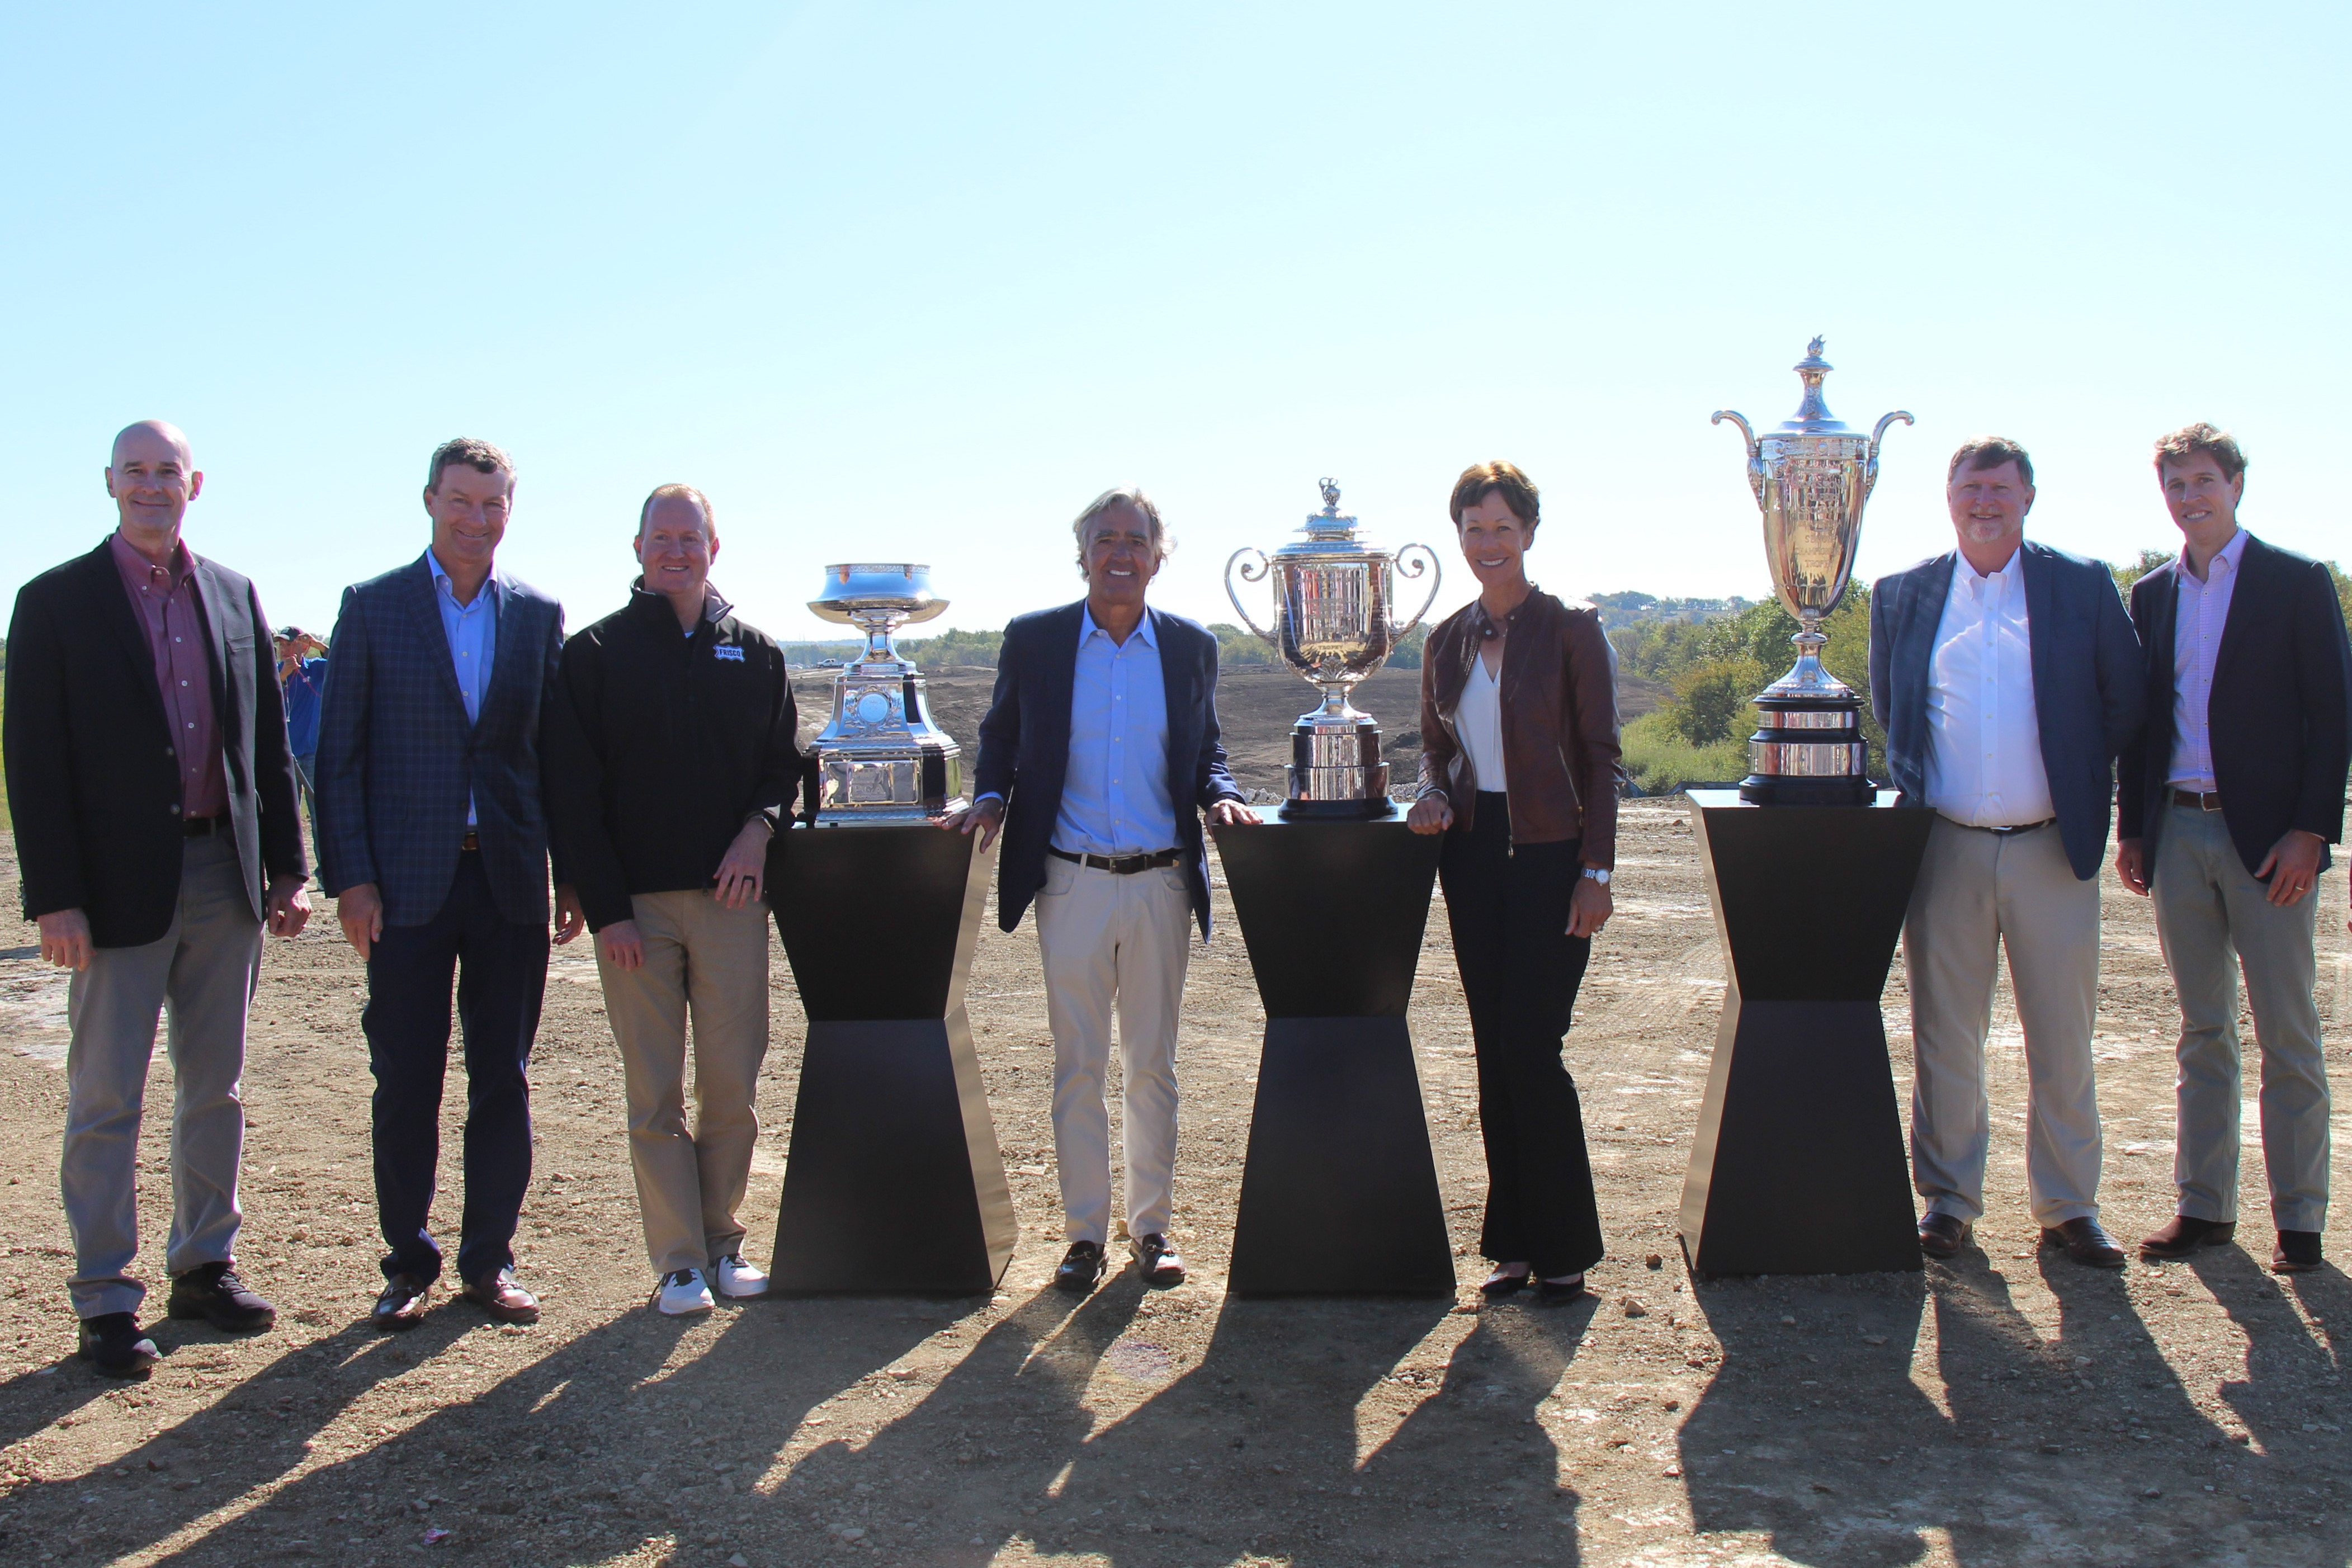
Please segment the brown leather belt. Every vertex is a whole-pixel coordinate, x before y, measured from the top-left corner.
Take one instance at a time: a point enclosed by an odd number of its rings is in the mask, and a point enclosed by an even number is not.
[[[1063,860],[1118,875],[1131,875],[1149,869],[1168,868],[1181,863],[1183,852],[1178,849],[1168,849],[1154,853],[1118,858],[1076,854],[1048,846],[1048,853]]]
[[[2174,789],[2171,793],[2172,802],[2177,805],[2211,812],[2221,810],[2221,797],[2218,792],[2200,793]]]
[[[210,816],[184,818],[183,822],[184,835],[188,837],[203,837],[228,829],[231,821],[226,813]]]
[[[465,852],[478,852],[480,847],[479,838],[478,831],[469,829],[465,834],[461,843],[461,850]]]

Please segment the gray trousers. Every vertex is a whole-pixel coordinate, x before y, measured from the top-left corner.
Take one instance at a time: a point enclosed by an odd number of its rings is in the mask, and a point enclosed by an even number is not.
[[[1980,1217],[1990,1123],[1983,1058],[2000,957],[2005,948],[2023,1037],[2029,1085],[2026,1164],[2032,1216],[2044,1227],[2096,1213],[2103,1150],[2092,1058],[2099,952],[2100,882],[2075,878],[2055,824],[2014,836],[1963,826],[1940,817],[1932,825],[1903,939],[1914,1026],[1913,1163],[1916,1187],[1933,1211],[1972,1222]]]
[[[79,1317],[138,1310],[146,1289],[128,1273],[138,1249],[135,1161],[148,1073],[160,1016],[168,1016],[167,1047],[176,1079],[170,1159],[175,1205],[164,1261],[172,1275],[231,1258],[241,1219],[236,1194],[244,1122],[240,1093],[247,1012],[258,972],[264,935],[251,908],[232,835],[217,834],[186,841],[178,907],[164,936],[142,946],[96,949],[91,964],[69,981],[68,1109],[60,1168],[64,1205],[76,1258],[69,1296]]]
[[[2260,1127],[2275,1227],[2317,1233],[2325,1228],[2329,1190],[2330,1099],[2315,988],[2316,914],[2323,899],[2317,887],[2291,907],[2273,906],[2239,856],[2220,813],[2170,804],[2159,839],[2150,888],[2161,945],[2178,991],[2183,1023],[2178,1046],[2176,1181],[2179,1214],[2209,1221],[2234,1222],[2238,1211],[2242,1092],[2238,976],[2242,966],[2261,1057]]]

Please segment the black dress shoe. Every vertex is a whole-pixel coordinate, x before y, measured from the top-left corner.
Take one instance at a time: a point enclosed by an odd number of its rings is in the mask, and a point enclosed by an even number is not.
[[[145,1377],[160,1357],[155,1343],[142,1333],[132,1312],[121,1311],[87,1318],[80,1321],[77,1355],[92,1363],[98,1371],[110,1376],[131,1378]]]
[[[1533,1282],[1531,1268],[1522,1264],[1519,1273],[1507,1274],[1498,1269],[1480,1285],[1481,1294],[1490,1300],[1502,1300],[1513,1295]]]
[[[229,1261],[204,1265],[174,1278],[167,1304],[167,1316],[175,1319],[203,1319],[226,1331],[257,1331],[274,1325],[275,1307],[242,1282]]]
[[[2073,1260],[2092,1268],[2120,1268],[2128,1261],[2125,1252],[2093,1217],[2080,1215],[2053,1227],[2043,1227],[2041,1245],[2059,1247]]]
[[[1104,1249],[1100,1244],[1089,1241],[1078,1241],[1071,1244],[1054,1277],[1055,1289],[1079,1295],[1089,1292],[1102,1277],[1106,1268]]]
[[[1145,1283],[1157,1288],[1168,1288],[1182,1284],[1187,1277],[1186,1268],[1176,1248],[1162,1233],[1151,1233],[1130,1241],[1130,1250],[1138,1264],[1139,1272]]]
[[[1954,1259],[1969,1243],[1973,1230],[1970,1224],[1954,1215],[1932,1211],[1917,1222],[1917,1234],[1920,1247],[1927,1256],[1944,1260]]]
[[[2320,1233],[2280,1230],[2277,1234],[2277,1242],[2270,1264],[2272,1271],[2282,1274],[2309,1272],[2324,1267]]]
[[[2146,1260],[2175,1260],[2189,1258],[2201,1248],[2229,1246],[2234,1239],[2235,1223],[2213,1221],[2185,1215],[2177,1215],[2159,1230],[2142,1239],[2139,1245],[2141,1258]]]
[[[1538,1305],[1555,1306],[1585,1299],[1588,1295],[1584,1275],[1580,1272],[1574,1276],[1559,1279],[1544,1279],[1536,1281],[1536,1301]]]
[[[370,1313],[370,1322],[378,1329],[397,1331],[414,1328],[425,1319],[433,1281],[402,1272],[388,1277],[384,1287]]]

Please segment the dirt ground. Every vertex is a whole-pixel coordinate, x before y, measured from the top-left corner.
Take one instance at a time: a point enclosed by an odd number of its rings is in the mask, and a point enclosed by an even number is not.
[[[2342,1354],[2352,1288],[2336,1268],[2281,1283],[2269,1277],[2260,1162],[2250,1141],[2243,1244],[2189,1264],[2100,1274],[2037,1253],[2022,1199],[2021,1041],[2004,997],[1991,1049],[1997,1134],[1981,1248],[1919,1275],[1691,1282],[1681,1269],[1674,1222],[1723,982],[1685,810],[1672,799],[1626,805],[1616,919],[1597,950],[1567,1054],[1583,1092],[1611,1252],[1580,1305],[1479,1307],[1480,1259],[1461,1256],[1457,1300],[1235,1301],[1222,1288],[1262,1020],[1228,906],[1188,991],[1177,1225],[1193,1282],[1150,1294],[1127,1270],[1081,1303],[1045,1287],[1061,1248],[1047,1108],[1052,1060],[1034,937],[986,930],[970,1005],[1023,1233],[1002,1289],[985,1299],[757,1300],[683,1323],[655,1315],[624,1150],[619,1077],[585,944],[559,953],[535,1065],[538,1165],[519,1244],[521,1275],[546,1300],[539,1327],[499,1329],[457,1303],[398,1339],[363,1326],[376,1282],[359,965],[324,915],[304,937],[271,945],[253,1020],[243,1269],[282,1310],[275,1331],[237,1340],[196,1324],[158,1323],[165,1361],[145,1384],[110,1383],[74,1360],[56,1174],[64,1097],[64,982],[42,970],[7,868],[0,896],[0,1563],[391,1565],[436,1552],[497,1564],[1087,1563],[1136,1568],[1528,1561],[1565,1564],[2317,1564],[2352,1561]],[[2098,1056],[2106,1136],[2106,1219],[2128,1240],[2169,1213],[2172,1005],[2146,905],[2108,885]],[[1411,1019],[1456,1250],[1474,1242],[1483,1179],[1465,1016],[1442,918],[1433,920]],[[779,952],[762,1145],[747,1215],[757,1256],[772,1232],[803,1026]],[[1239,755],[1244,782],[1275,788],[1279,729],[1312,693],[1277,670],[1226,681],[1228,732],[1278,738]],[[2352,977],[2341,873],[2326,879],[2320,994],[2340,1104],[2351,1106]],[[142,1191],[152,1281],[168,1211],[164,1117],[149,1122]],[[1361,699],[1395,735],[1411,725],[1409,676]],[[1900,963],[1885,1002],[1898,1083],[1910,1072]],[[944,679],[940,717],[969,742],[979,692]],[[453,1094],[442,1224],[457,1206]],[[150,1103],[168,1105],[171,1073],[159,1057]],[[2341,1218],[2326,1240],[2339,1265],[2352,1250]]]

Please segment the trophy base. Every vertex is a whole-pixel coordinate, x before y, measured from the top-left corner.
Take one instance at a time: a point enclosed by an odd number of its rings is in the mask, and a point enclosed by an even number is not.
[[[1751,773],[1739,784],[1740,799],[1757,805],[1869,805],[1874,801],[1874,787],[1866,776],[1867,749],[1860,728],[1860,698],[1848,688],[1832,680],[1826,689],[1790,689],[1791,682],[1783,680],[1755,699],[1758,728],[1749,739]]]
[[[1288,798],[1280,812],[1286,818],[1353,820],[1382,817],[1393,809],[1387,795],[1389,766],[1381,757],[1381,731],[1367,716],[1350,710],[1337,717],[1319,710],[1304,716],[1293,730],[1293,756],[1286,771]]]
[[[959,750],[953,746],[926,746],[919,742],[899,747],[828,750],[820,752],[818,823],[824,826],[847,824],[918,825],[935,819],[964,803]]]
[[[1282,819],[1293,821],[1386,821],[1397,814],[1397,805],[1386,797],[1322,800],[1294,797],[1285,801],[1276,813]]]

